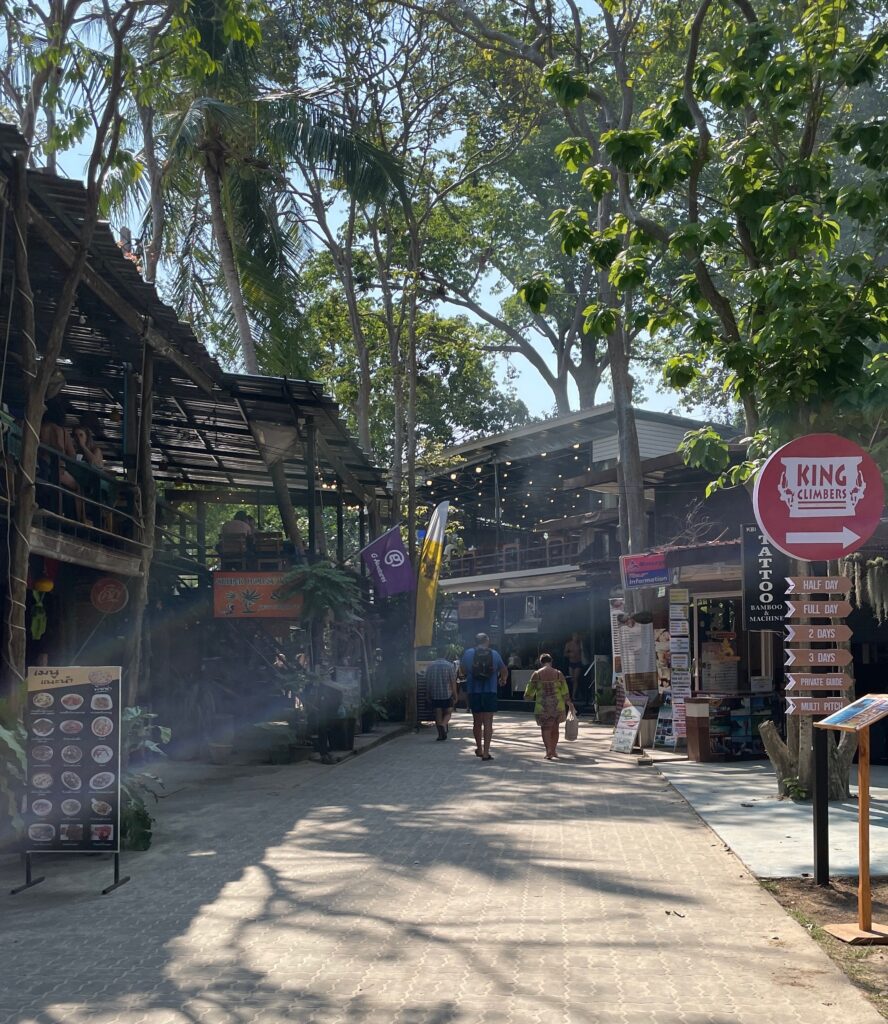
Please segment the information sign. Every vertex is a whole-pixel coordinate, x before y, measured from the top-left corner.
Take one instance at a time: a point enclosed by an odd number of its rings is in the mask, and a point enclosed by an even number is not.
[[[762,531],[787,555],[806,561],[838,559],[860,548],[878,527],[884,502],[884,490],[880,471],[873,459],[857,444],[834,434],[811,434],[793,440],[769,457],[756,478],[753,497],[755,516]]]
[[[804,593],[848,594],[852,589],[851,580],[847,577],[786,577],[787,589],[787,594]]]
[[[25,815],[26,852],[119,852],[120,835],[120,769],[121,667],[62,667],[40,666],[28,669],[25,723],[27,734],[27,803]]]
[[[786,691],[799,690],[844,690],[852,684],[851,677],[844,673],[812,674],[787,674],[785,687]]]
[[[850,602],[845,600],[835,601],[792,601],[786,600],[786,619],[807,618],[843,618],[851,614],[852,608]]]
[[[884,717],[888,716],[888,695],[880,694],[871,694],[860,698],[847,706],[819,722],[815,723],[816,727],[844,731],[860,731],[867,728]]]
[[[620,564],[622,580],[624,589],[637,589],[661,585],[669,583],[669,575],[666,563],[666,554],[662,553],[639,555],[626,555],[620,557]]]
[[[850,650],[844,649],[819,649],[797,648],[785,648],[784,653],[786,658],[785,665],[789,667],[797,665],[804,666],[834,667],[845,667],[852,663],[853,658]]]
[[[808,642],[836,642],[841,643],[849,641],[853,635],[851,628],[843,624],[825,625],[788,625],[786,627],[786,642],[790,643],[795,641]]]
[[[843,697],[811,697],[787,696],[786,716],[800,715],[804,716],[829,715],[844,708],[849,702]]]

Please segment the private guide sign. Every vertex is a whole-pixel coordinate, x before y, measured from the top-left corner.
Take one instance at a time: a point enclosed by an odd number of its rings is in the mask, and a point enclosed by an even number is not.
[[[880,472],[871,457],[855,443],[834,434],[811,434],[794,440],[771,455],[757,477],[752,500],[758,525],[779,550],[792,557],[805,561],[832,560],[846,555],[860,548],[877,528],[884,502],[884,491]]]

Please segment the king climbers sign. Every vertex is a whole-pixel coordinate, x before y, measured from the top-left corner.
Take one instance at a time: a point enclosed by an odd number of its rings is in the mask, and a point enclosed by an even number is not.
[[[771,455],[756,479],[753,501],[758,526],[780,551],[792,557],[806,561],[824,561],[842,557],[860,548],[878,527],[884,501],[884,491],[880,472],[872,458],[855,443],[833,434],[812,434],[794,440]]]

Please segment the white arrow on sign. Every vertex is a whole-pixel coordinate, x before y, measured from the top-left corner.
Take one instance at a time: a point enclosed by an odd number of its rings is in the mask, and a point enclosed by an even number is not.
[[[859,535],[845,526],[841,532],[795,532],[786,534],[786,542],[793,544],[841,544],[844,549],[860,539]]]

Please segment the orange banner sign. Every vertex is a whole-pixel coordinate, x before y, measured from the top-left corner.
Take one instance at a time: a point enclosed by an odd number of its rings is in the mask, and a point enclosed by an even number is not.
[[[277,595],[286,574],[282,572],[215,572],[213,576],[214,604],[214,618],[259,618],[296,619],[301,616],[303,601],[301,594],[285,599]]]

